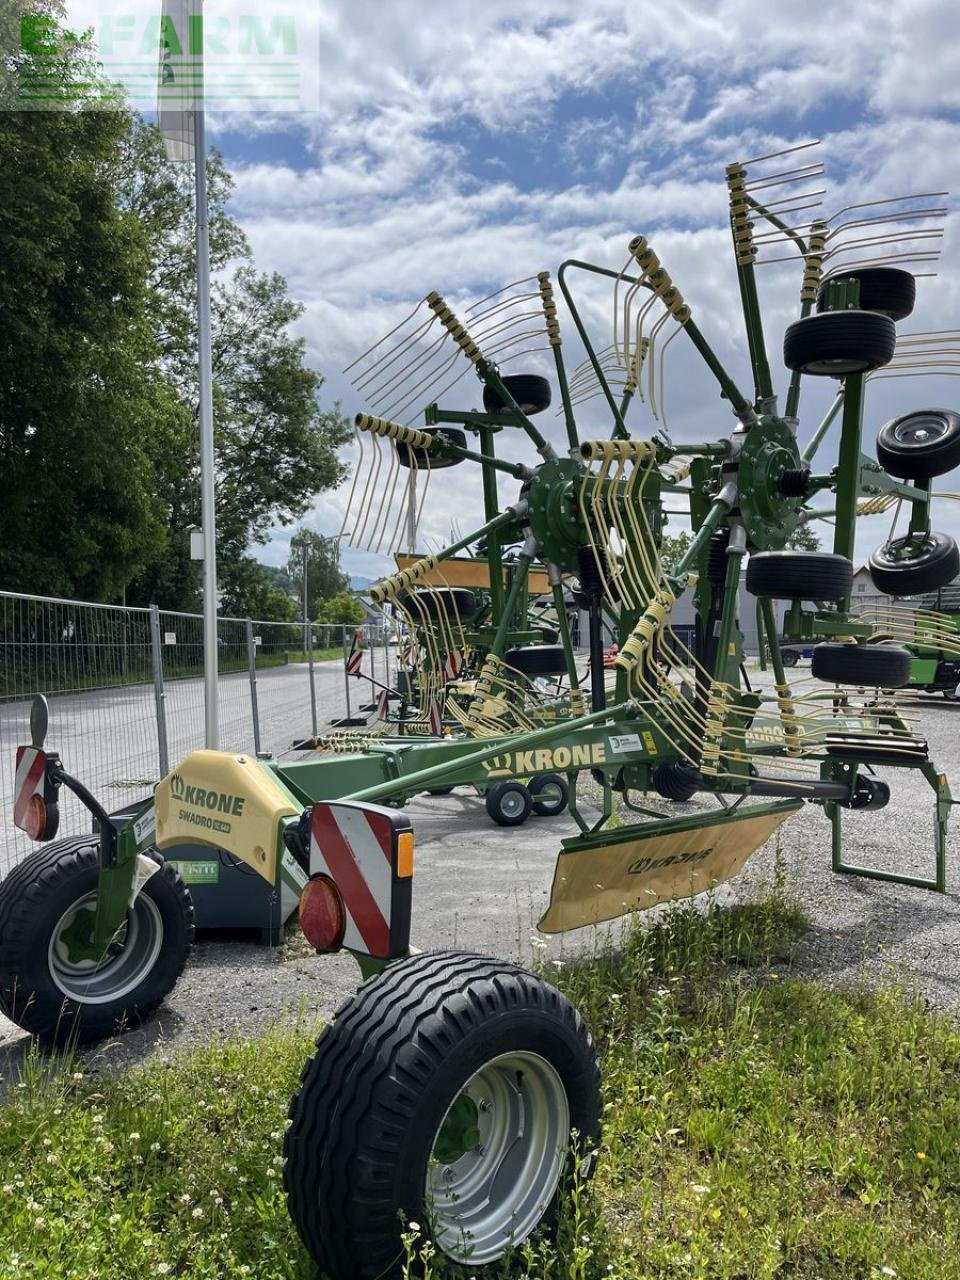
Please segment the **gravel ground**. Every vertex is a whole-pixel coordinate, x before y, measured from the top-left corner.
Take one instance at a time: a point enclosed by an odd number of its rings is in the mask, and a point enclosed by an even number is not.
[[[780,863],[813,925],[796,958],[795,969],[835,985],[894,971],[936,1006],[960,1010],[960,812],[951,827],[946,896],[830,872],[829,826],[819,808],[808,806],[783,826],[779,840]],[[534,948],[535,924],[546,904],[559,838],[574,833],[571,819],[534,819],[518,829],[500,829],[489,822],[481,800],[464,790],[445,797],[423,797],[409,806],[418,833],[413,940],[423,947],[456,946],[529,962]],[[199,940],[186,972],[156,1020],[93,1051],[104,1063],[128,1063],[225,1031],[253,1032],[279,1015],[328,1014],[356,987],[356,967],[348,957],[314,957],[295,936],[274,952],[245,941],[210,937]],[[933,792],[914,770],[883,770],[892,787],[891,805],[881,812],[847,814],[846,857],[869,865],[933,875]],[[931,756],[950,775],[955,794],[960,798],[960,764],[957,751],[960,705],[919,697],[909,704],[919,732],[928,738]],[[725,900],[745,900],[757,894],[776,870],[777,850],[771,841],[722,892]],[[578,931],[549,941],[549,954],[580,952],[617,933],[616,925]],[[29,1042],[17,1028],[0,1018],[0,1074],[8,1076]]]

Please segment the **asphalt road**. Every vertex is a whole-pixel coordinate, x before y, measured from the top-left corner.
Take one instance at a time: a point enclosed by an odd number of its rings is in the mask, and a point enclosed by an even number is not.
[[[809,805],[782,827],[777,848],[772,841],[719,893],[727,900],[745,900],[763,891],[779,863],[813,924],[796,957],[796,969],[835,984],[893,973],[925,994],[933,1005],[960,1010],[960,815],[956,815],[950,837],[947,895],[832,874],[828,825],[820,809]],[[574,832],[570,818],[530,819],[522,828],[502,829],[490,823],[481,800],[464,789],[445,797],[420,797],[409,806],[417,835],[413,942],[428,948],[455,946],[528,962],[539,945],[534,926],[545,906],[560,838]],[[295,941],[274,952],[245,941],[204,938],[198,942],[184,976],[156,1019],[96,1052],[111,1063],[131,1061],[222,1032],[253,1032],[278,1016],[328,1014],[356,986],[357,974],[352,959],[315,957]],[[915,873],[932,873],[933,793],[914,771],[884,769],[894,794],[884,811],[847,814],[849,859]],[[932,758],[946,770],[960,798],[960,705],[933,698],[911,702],[917,730],[929,739]],[[547,956],[556,959],[583,953],[618,931],[616,925],[582,930],[548,941]],[[26,1045],[26,1037],[0,1018],[0,1044],[15,1061]]]

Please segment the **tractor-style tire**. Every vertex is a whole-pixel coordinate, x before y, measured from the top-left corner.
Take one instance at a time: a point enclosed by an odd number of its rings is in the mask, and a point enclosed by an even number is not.
[[[549,380],[539,375],[513,374],[503,376],[502,381],[506,389],[513,397],[522,412],[529,417],[546,410],[551,405],[551,389]],[[489,386],[485,386],[483,394],[483,404],[486,412],[496,414],[507,412],[508,407],[500,396]]]
[[[446,469],[457,465],[466,460],[459,457],[443,456],[430,450],[419,447],[412,447],[398,440],[395,444],[397,461],[400,465],[409,468],[415,466],[419,469],[427,468],[431,470]],[[451,443],[465,449],[467,445],[466,433],[460,429],[444,426],[432,428],[416,428],[430,437],[442,433]]]
[[[0,1012],[48,1046],[89,1043],[146,1020],[173,988],[183,970],[194,933],[194,913],[191,898],[178,872],[155,851],[148,853],[160,867],[145,883],[128,914],[125,935],[118,951],[102,963],[71,959],[62,939],[81,911],[94,911],[99,869],[98,838],[87,835],[59,841],[28,856],[0,883]]]
[[[793,322],[785,332],[783,346],[784,364],[792,371],[818,376],[844,377],[849,374],[867,372],[889,364],[894,354],[896,343],[896,329],[893,321],[887,316],[869,310],[851,310],[815,314]]]
[[[790,668],[795,667],[799,664],[800,654],[796,649],[782,648],[780,654],[782,663],[785,668]]]
[[[878,591],[894,597],[902,597],[916,595],[945,586],[953,581],[960,573],[960,551],[952,536],[931,531],[918,541],[909,535],[881,545],[872,552],[869,558],[869,571],[874,584]],[[916,548],[917,553],[902,559],[902,551]]]
[[[568,786],[566,780],[556,772],[533,776],[527,786],[532,799],[532,812],[538,816],[551,817],[558,816],[566,810],[568,801]]]
[[[897,688],[905,686],[910,680],[911,654],[906,649],[876,645],[845,644],[825,642],[814,646],[811,668],[813,677],[831,683],[876,688]]]
[[[834,601],[848,598],[852,590],[853,565],[846,557],[830,553],[786,551],[753,553],[749,558],[746,576],[746,588],[752,595],[782,599],[812,601]]]
[[[878,433],[876,447],[878,461],[889,474],[902,479],[928,479],[948,473],[960,464],[960,414],[945,409],[926,409],[913,411],[895,418],[885,424]]]
[[[477,608],[477,600],[473,591],[465,588],[422,587],[414,592],[402,592],[397,598],[397,603],[409,613],[415,623],[445,621],[453,624],[458,619],[464,623],[473,617]]]
[[[567,673],[566,659],[563,647],[558,645],[535,645],[507,650],[502,658],[505,664],[523,675],[535,677],[542,676],[547,677],[563,675]]]
[[[510,827],[522,825],[528,818],[532,810],[532,797],[526,785],[514,780],[505,780],[492,784],[486,793],[485,800],[487,812],[492,821],[499,826]]]
[[[403,1271],[402,1232],[417,1230],[432,1239],[442,1259],[466,1264],[474,1276],[483,1265],[496,1263],[540,1226],[551,1227],[572,1155],[592,1151],[599,1135],[601,1102],[599,1072],[589,1031],[575,1007],[548,983],[507,962],[456,951],[426,953],[398,962],[367,982],[339,1009],[302,1074],[285,1137],[285,1187],[289,1210],[305,1247],[328,1280],[398,1280]],[[590,1158],[580,1159],[581,1176],[589,1171]]]
[[[846,280],[857,279],[860,286],[858,306],[860,310],[881,313],[896,322],[908,317],[914,309],[916,293],[915,277],[911,273],[901,269],[878,267],[836,271],[822,283],[818,291],[817,307],[818,313],[824,311],[827,286],[831,280],[840,279]]]

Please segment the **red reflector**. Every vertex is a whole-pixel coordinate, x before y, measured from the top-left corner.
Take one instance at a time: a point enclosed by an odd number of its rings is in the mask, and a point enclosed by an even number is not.
[[[303,934],[314,949],[319,952],[331,952],[341,949],[346,925],[346,914],[341,893],[331,878],[322,874],[311,877],[301,894],[299,904],[299,921]]]
[[[42,795],[34,793],[29,800],[26,813],[23,822],[23,828],[30,839],[39,841],[44,838],[47,825],[47,809]]]

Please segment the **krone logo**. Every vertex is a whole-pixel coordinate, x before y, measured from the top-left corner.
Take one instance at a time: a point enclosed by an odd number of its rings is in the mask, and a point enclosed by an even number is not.
[[[185,787],[184,780],[178,773],[174,773],[171,777],[170,784],[171,793],[173,797],[179,800],[183,798]]]

